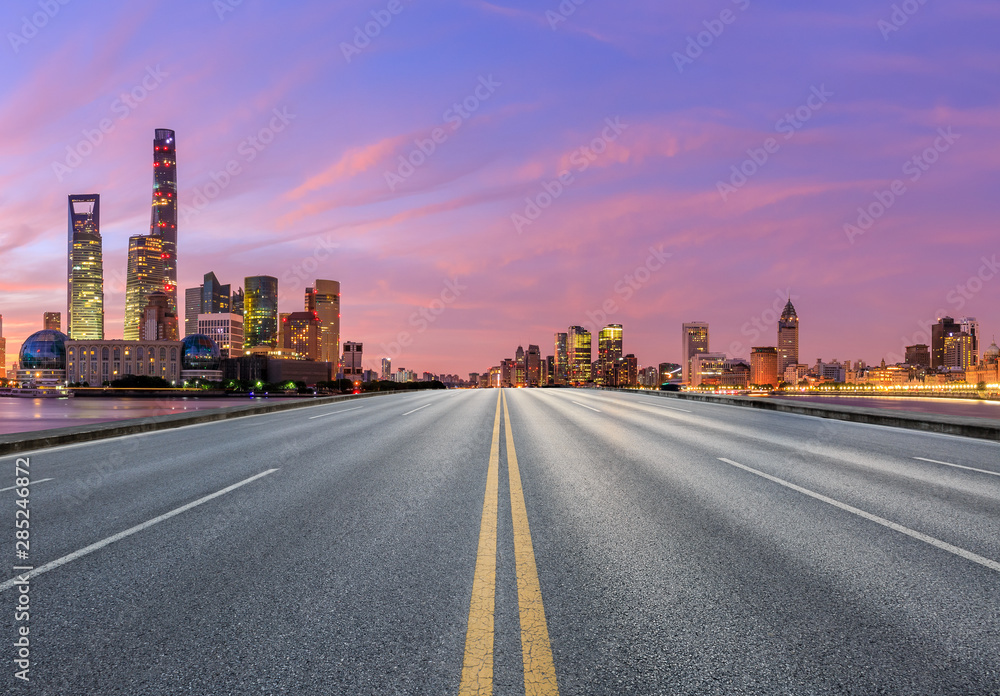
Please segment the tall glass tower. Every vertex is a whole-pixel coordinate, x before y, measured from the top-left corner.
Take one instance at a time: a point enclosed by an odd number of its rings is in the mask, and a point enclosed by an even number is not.
[[[104,302],[102,241],[100,233],[99,194],[83,195],[69,195],[68,200],[68,248],[67,323],[68,335],[71,340],[104,340]]]
[[[248,349],[258,346],[277,347],[278,325],[278,279],[270,276],[253,276],[245,278],[244,315],[244,348]]]
[[[778,365],[778,377],[782,377],[786,368],[791,365],[799,364],[799,319],[790,298],[783,311],[778,324],[778,350],[779,354]]]
[[[314,286],[306,289],[305,298],[305,311],[315,311],[320,320],[320,360],[326,362],[337,364],[340,358],[340,283],[337,281],[317,279]]]
[[[598,358],[600,375],[595,376],[603,386],[617,386],[618,363],[623,359],[623,327],[619,324],[612,324],[603,328],[599,334]]]
[[[162,291],[168,295],[170,312],[176,316],[178,311],[177,288],[177,191],[175,134],[173,130],[156,128],[153,142],[154,148],[153,159],[154,177],[150,235],[161,238],[163,266]]]
[[[570,383],[577,385],[592,381],[592,345],[590,332],[579,326],[570,326],[567,335],[569,374]]]
[[[129,238],[126,285],[124,332],[124,340],[139,340],[144,311],[149,302],[149,297],[153,292],[161,291],[164,285],[163,274],[163,251],[161,238],[156,236],[134,235]]]

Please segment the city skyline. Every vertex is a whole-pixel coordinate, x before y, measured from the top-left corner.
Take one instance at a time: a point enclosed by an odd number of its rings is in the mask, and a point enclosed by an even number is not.
[[[154,30],[157,13],[108,4],[90,13],[71,4],[15,53],[21,69],[1,83],[10,105],[4,142],[6,191],[0,300],[10,356],[38,324],[39,310],[64,311],[66,288],[48,269],[64,262],[66,196],[89,190],[100,195],[105,278],[105,336],[122,336],[127,239],[147,229],[149,221],[149,135],[164,125],[176,130],[183,146],[178,168],[178,288],[194,287],[209,270],[228,280],[264,273],[279,278],[280,311],[300,311],[304,291],[316,277],[337,278],[351,293],[340,334],[365,343],[369,363],[390,355],[395,363],[438,372],[476,372],[508,343],[543,344],[558,327],[622,323],[641,365],[676,359],[676,326],[696,316],[713,325],[713,348],[744,358],[774,330],[767,318],[790,297],[811,323],[800,344],[801,359],[891,359],[940,316],[977,316],[987,337],[999,326],[993,161],[1000,104],[985,66],[996,52],[984,21],[996,11],[989,2],[964,2],[959,10],[929,5],[888,35],[878,26],[892,10],[851,1],[834,10],[749,7],[696,58],[687,57],[688,41],[716,17],[705,7],[674,8],[667,28],[659,5],[638,3],[628,15],[589,2],[552,27],[541,10],[478,2],[443,10],[410,6],[381,35],[348,57],[339,49],[369,17],[365,8],[306,6],[298,14],[265,7],[237,7],[220,18],[206,3],[183,2],[171,6],[189,25],[182,41]],[[309,29],[275,59],[261,57],[243,37],[256,22],[281,30],[309,18]],[[86,61],[62,61],[63,54],[102,34],[121,58],[95,75]],[[578,77],[545,59],[552,44],[583,61]],[[788,42],[801,56],[795,65],[756,49],[758,43]],[[404,47],[426,71],[387,70]],[[431,54],[462,55],[462,71],[438,69]],[[418,148],[439,126],[447,137],[427,156]],[[194,46],[208,36],[221,61],[207,61]],[[331,129],[327,118],[346,97],[353,106]],[[137,31],[151,38],[142,49],[127,45]],[[513,41],[524,48],[517,58],[502,49]],[[470,30],[494,40],[467,44]],[[597,50],[608,71],[586,61]],[[322,74],[332,89],[312,88]],[[411,343],[393,354],[402,333]],[[436,313],[443,292],[454,298]],[[907,191],[890,193],[897,177]]]

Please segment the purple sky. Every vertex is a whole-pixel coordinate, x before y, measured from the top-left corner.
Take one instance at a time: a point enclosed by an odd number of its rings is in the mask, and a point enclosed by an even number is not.
[[[0,60],[0,305],[11,363],[22,339],[41,327],[42,311],[65,311],[66,195],[101,193],[106,287],[106,335],[121,337],[127,236],[148,231],[153,128],[176,130],[180,204],[178,265],[182,290],[210,271],[235,287],[249,274],[278,276],[282,311],[300,310],[303,287],[317,277],[340,280],[343,291],[342,339],[364,341],[367,364],[393,353],[395,367],[462,374],[486,369],[532,342],[551,354],[553,333],[572,324],[593,324],[606,302],[641,365],[679,359],[681,322],[709,321],[712,349],[745,358],[751,346],[774,344],[774,313],[790,291],[801,318],[801,360],[899,358],[906,343],[926,341],[920,327],[943,313],[977,316],[987,340],[1000,331],[998,214],[1000,210],[1000,4],[993,0],[907,0],[913,16],[896,14],[892,2],[719,0],[704,2],[571,0],[545,2],[464,0],[450,2],[199,0],[89,3],[71,0],[45,18],[37,1],[9,0],[0,14],[5,39]],[[844,231],[897,180],[900,194],[867,230]],[[57,167],[102,120],[113,127],[72,166]],[[368,43],[354,38],[374,14],[391,18]],[[411,172],[398,166],[417,149],[416,140],[435,151]],[[220,189],[211,183],[228,166],[237,173]],[[732,166],[756,173],[733,181]],[[540,195],[544,210],[525,210]]]

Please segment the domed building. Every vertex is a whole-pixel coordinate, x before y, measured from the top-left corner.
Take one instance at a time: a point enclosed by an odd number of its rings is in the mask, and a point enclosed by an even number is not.
[[[31,334],[23,343],[19,355],[17,377],[18,382],[25,386],[52,386],[65,383],[66,369],[66,348],[67,336],[59,331],[48,329]]]
[[[995,386],[1000,384],[1000,348],[994,340],[993,344],[983,352],[981,361],[966,371],[966,381],[970,384],[987,384],[987,391],[997,391],[1000,387]]]
[[[187,381],[198,379],[212,381],[221,381],[223,377],[221,366],[222,359],[219,347],[211,338],[203,334],[192,334],[182,339],[181,372],[181,379]]]

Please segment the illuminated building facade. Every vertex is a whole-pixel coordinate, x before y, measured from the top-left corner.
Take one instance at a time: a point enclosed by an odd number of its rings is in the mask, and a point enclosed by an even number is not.
[[[43,329],[48,330],[61,331],[61,312],[43,312]]]
[[[526,382],[528,387],[538,387],[545,382],[542,381],[542,361],[540,353],[540,349],[538,345],[529,345],[528,349],[525,356],[526,370]]]
[[[916,367],[930,367],[931,354],[929,346],[925,344],[916,344],[918,345],[906,346],[905,364]]]
[[[100,198],[98,194],[70,195],[68,201],[67,331],[70,339],[102,339],[104,335],[104,304],[102,240],[100,232]]]
[[[169,297],[164,291],[154,291],[149,295],[147,304],[143,311],[142,320],[140,324],[139,340],[149,341],[158,340],[178,340],[178,326],[177,317],[170,312]]]
[[[315,312],[303,311],[288,314],[282,321],[283,348],[298,354],[308,360],[320,360],[321,348],[321,323],[318,316]]]
[[[341,316],[340,301],[340,283],[337,281],[317,279],[312,287],[306,288],[305,299],[305,311],[314,313],[319,317],[320,343],[319,360],[336,364],[340,356],[340,320]]]
[[[245,344],[246,349],[262,346],[273,348],[278,347],[278,280],[270,276],[253,276],[245,278],[244,318]]]
[[[568,383],[569,373],[568,348],[568,334],[560,332],[555,334],[554,349],[554,383],[561,385]]]
[[[585,384],[592,381],[592,344],[591,333],[580,326],[570,326],[567,335],[567,348],[569,373],[568,378],[569,382],[576,385]]]
[[[789,365],[799,364],[799,319],[790,298],[783,311],[778,324],[777,348],[778,352],[778,374],[782,374]]]
[[[123,333],[125,340],[139,340],[144,311],[153,292],[161,291],[164,285],[163,279],[164,265],[162,240],[157,236],[136,235],[129,237],[126,284],[124,328]]]
[[[522,387],[526,386],[526,366],[525,353],[522,346],[518,346],[515,356],[515,370],[513,387]]]
[[[725,354],[704,352],[694,355],[691,360],[692,378],[691,387],[714,387],[723,385],[723,376],[727,369],[727,358]]]
[[[221,284],[213,271],[204,275],[203,284],[195,288],[189,288],[185,290],[185,335],[191,335],[198,332],[197,327],[199,314],[222,314],[231,312],[231,286],[227,284]]]
[[[966,370],[976,365],[976,356],[973,337],[963,331],[956,333],[950,333],[944,336],[944,360],[943,367]]]
[[[154,135],[153,169],[154,173],[150,235],[161,240],[162,267],[162,285],[160,289],[168,295],[170,313],[178,317],[177,286],[177,208],[176,146],[174,130],[156,129]]]
[[[4,379],[7,377],[6,358],[6,339],[3,335],[3,318],[0,314],[0,379]]]
[[[769,385],[773,388],[777,388],[782,380],[778,376],[783,375],[783,371],[779,371],[779,350],[775,347],[756,347],[752,349],[750,360],[750,381],[752,385],[763,386]]]
[[[195,333],[207,336],[213,340],[218,347],[223,358],[235,358],[243,355],[244,335],[243,316],[232,313],[209,313],[198,315]]]
[[[946,316],[939,318],[938,323],[931,327],[931,361],[930,366],[934,369],[945,366],[945,336],[961,333],[962,330],[960,324],[954,321],[952,317]]]
[[[66,378],[68,382],[85,383],[93,387],[130,375],[160,377],[174,384],[180,378],[182,341],[134,341],[110,340],[105,341],[68,341],[65,346]]]
[[[608,386],[619,386],[621,383],[618,366],[623,356],[623,329],[621,324],[613,324],[603,328],[599,334],[598,359],[598,373],[595,377],[595,382]]]
[[[683,383],[696,385],[694,378],[694,360],[697,355],[709,352],[709,324],[704,322],[690,322],[682,324],[682,343],[681,352],[683,372],[682,379]]]
[[[342,363],[342,370],[344,378],[356,381],[361,381],[363,370],[362,364],[363,356],[363,343],[353,342],[345,342]]]
[[[381,365],[381,379],[387,381],[391,381],[392,375],[391,358],[382,358]]]

